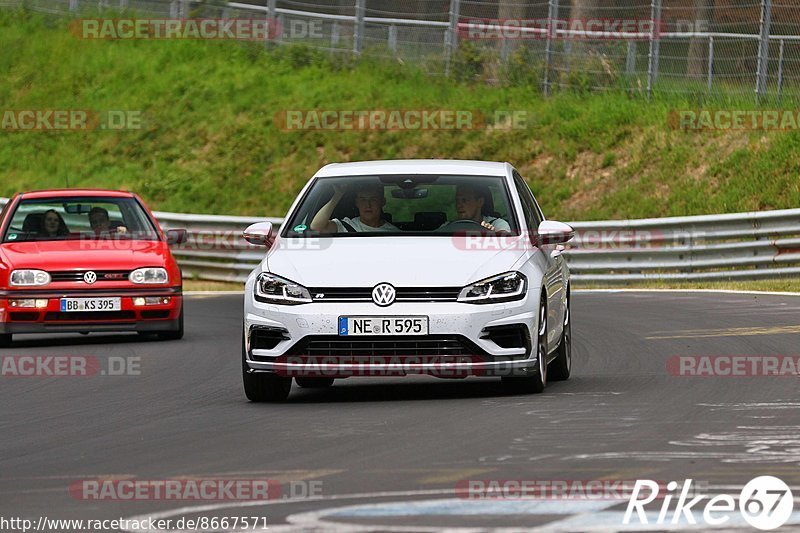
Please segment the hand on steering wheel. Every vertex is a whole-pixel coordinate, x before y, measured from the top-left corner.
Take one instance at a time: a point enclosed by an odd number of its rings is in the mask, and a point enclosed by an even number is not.
[[[482,227],[488,230],[493,232],[497,232],[497,229],[491,224],[487,222],[482,220],[483,221],[478,222],[472,219],[460,219],[451,222],[450,224],[467,223],[471,223]]]

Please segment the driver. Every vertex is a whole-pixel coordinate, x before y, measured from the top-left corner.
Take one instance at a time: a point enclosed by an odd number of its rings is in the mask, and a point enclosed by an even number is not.
[[[352,218],[346,217],[341,220],[335,218],[329,219],[332,213],[343,197],[347,190],[347,186],[335,185],[333,197],[317,213],[311,223],[311,229],[320,233],[351,232],[381,232],[400,231],[397,227],[386,221],[382,209],[386,202],[383,191],[383,186],[379,183],[366,183],[355,186],[355,204],[359,212],[359,216]]]
[[[107,210],[101,207],[93,207],[88,214],[91,229],[96,233],[110,232],[110,218]]]
[[[490,192],[479,187],[471,185],[458,185],[456,188],[455,198],[456,210],[458,219],[462,221],[472,221],[489,230],[495,232],[510,232],[511,230],[509,223],[501,218],[482,214],[486,204],[486,197]],[[458,220],[447,222],[442,227],[458,222]]]

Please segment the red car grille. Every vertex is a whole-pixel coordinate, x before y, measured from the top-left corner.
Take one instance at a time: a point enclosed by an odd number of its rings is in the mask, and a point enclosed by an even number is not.
[[[48,312],[45,316],[45,321],[71,322],[76,321],[85,322],[115,320],[134,320],[137,314],[133,311],[109,311],[107,312],[71,312],[67,313],[57,312]]]
[[[9,322],[33,322],[37,321],[39,317],[39,313],[35,312],[10,312],[9,315]]]
[[[86,271],[58,271],[50,272],[51,277],[53,282],[82,282],[85,274],[88,270]],[[131,271],[112,270],[104,271],[94,271],[97,276],[97,282],[112,281],[126,281]]]

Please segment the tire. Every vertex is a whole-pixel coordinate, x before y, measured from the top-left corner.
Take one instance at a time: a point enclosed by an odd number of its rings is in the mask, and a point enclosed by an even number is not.
[[[12,343],[12,334],[0,334],[0,347],[10,347]]]
[[[537,333],[536,345],[538,370],[535,375],[523,377],[503,377],[501,381],[504,388],[511,393],[520,394],[538,394],[543,392],[546,386],[548,374],[547,355],[547,313],[546,298],[543,294],[540,305],[539,327]]]
[[[316,377],[296,377],[295,381],[298,386],[302,388],[326,388],[332,386],[334,382],[334,378]]]
[[[175,330],[161,332],[157,332],[157,338],[161,340],[167,341],[174,340],[181,340],[184,336],[184,310],[182,305],[178,321],[178,325]]]
[[[553,381],[564,381],[569,379],[571,373],[572,359],[571,330],[571,319],[570,300],[568,296],[561,340],[557,352],[557,357],[550,363],[549,374],[549,379]]]
[[[292,378],[279,376],[275,374],[259,372],[249,372],[249,368],[246,362],[246,357],[243,337],[242,344],[242,361],[243,383],[245,395],[250,401],[255,403],[268,402],[280,402],[287,399],[291,390]]]

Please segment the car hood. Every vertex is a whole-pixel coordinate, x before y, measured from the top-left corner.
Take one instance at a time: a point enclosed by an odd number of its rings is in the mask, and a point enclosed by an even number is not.
[[[479,250],[463,238],[437,237],[345,237],[345,238],[311,239],[319,246],[309,245],[297,250],[295,243],[280,239],[262,264],[262,269],[309,287],[370,287],[383,281],[399,287],[431,286],[462,286],[496,274],[511,270],[522,254],[518,240],[508,239],[502,243],[493,242]]]
[[[52,271],[67,270],[127,270],[147,266],[165,266],[169,252],[164,242],[156,241],[123,240],[112,241],[61,240],[63,241],[37,241],[6,243],[2,245],[2,252],[11,268],[17,269],[28,268]]]

